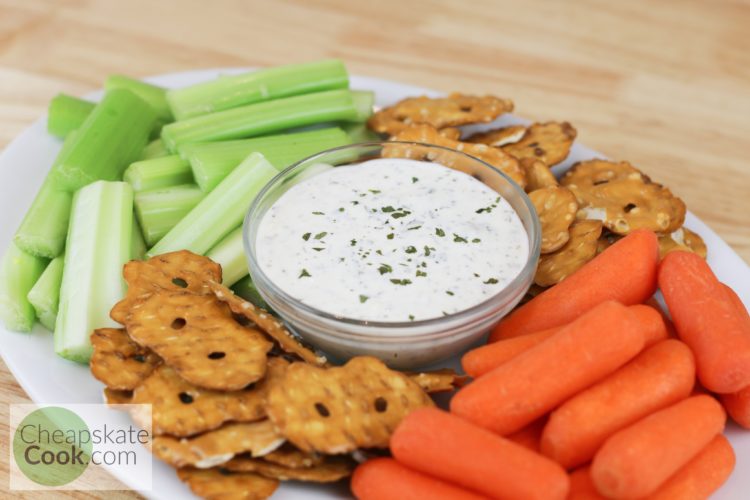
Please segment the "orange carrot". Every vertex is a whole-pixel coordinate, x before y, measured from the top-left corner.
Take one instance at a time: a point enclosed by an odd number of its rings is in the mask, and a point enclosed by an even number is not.
[[[565,499],[569,487],[567,474],[559,465],[544,457],[449,413],[433,408],[423,408],[410,413],[399,425],[392,436],[390,445],[392,453],[399,462],[413,469],[446,481],[452,482],[494,498],[507,499]]]
[[[726,417],[721,406],[713,397],[702,395],[688,398],[669,407],[656,412],[611,436],[596,454],[591,464],[591,476],[599,492],[608,498],[640,498],[654,493],[662,484],[699,453],[724,428]]]
[[[591,478],[589,465],[575,470],[570,475],[570,491],[567,500],[606,500],[597,490]]]
[[[710,497],[729,477],[735,467],[735,455],[730,443],[724,435],[719,434],[702,450],[676,473],[660,486],[657,491],[648,497],[649,500],[703,500]]]
[[[693,356],[689,348],[678,340],[670,339],[661,342],[644,351],[630,362],[611,375],[595,385],[581,392],[552,412],[541,438],[541,452],[566,467],[572,468],[588,462],[609,436],[648,415],[688,397],[693,387],[695,378],[695,368]]]
[[[634,312],[642,330],[645,338],[644,346],[649,347],[668,338],[669,336],[664,320],[660,312],[651,306],[639,304],[629,307]]]
[[[736,423],[745,428],[750,429],[750,385],[744,389],[734,393],[722,395],[720,397],[722,403],[727,412]]]
[[[563,328],[556,334],[522,354],[499,366],[462,389],[451,400],[451,411],[479,425],[502,435],[513,433],[546,413],[575,394],[604,378],[631,359],[643,348],[644,338],[634,314],[629,308],[615,302],[605,302]]]
[[[626,305],[640,304],[653,294],[656,288],[656,277],[658,261],[658,240],[653,232],[642,230],[636,230],[610,247],[560,283],[544,292],[517,309],[498,324],[493,334],[493,338],[508,338],[567,324],[604,301],[615,300]]]
[[[538,332],[526,334],[520,336],[498,341],[479,347],[468,352],[463,356],[461,361],[464,371],[472,377],[477,378],[504,363],[544,341],[559,331],[562,327],[555,327]]]
[[[359,465],[352,476],[351,487],[354,496],[360,500],[392,500],[396,498],[407,500],[421,500],[429,498],[451,500],[482,500],[483,496],[412,470],[402,465],[392,458],[376,458]]]
[[[737,293],[730,287],[723,283],[721,285],[728,297],[730,301],[741,316],[745,318],[746,321],[750,321],[750,313],[741,299]]]
[[[547,422],[547,418],[546,416],[536,420],[515,433],[506,436],[507,439],[515,443],[535,452],[540,452],[540,442],[543,430]]]
[[[696,359],[698,378],[708,390],[718,393],[730,393],[739,391],[750,384],[750,323],[732,301],[725,289],[702,258],[690,252],[676,251],[668,254],[662,262],[659,273],[659,283],[679,336],[692,349]]]

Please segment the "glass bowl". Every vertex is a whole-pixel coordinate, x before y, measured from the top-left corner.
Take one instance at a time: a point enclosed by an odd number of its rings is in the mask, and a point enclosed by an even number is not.
[[[370,355],[381,359],[393,368],[414,369],[446,359],[462,352],[487,332],[520,301],[532,283],[540,252],[540,226],[533,205],[522,189],[503,173],[487,163],[458,151],[428,144],[401,142],[375,142],[350,145],[324,151],[301,161],[282,171],[266,185],[253,202],[246,216],[243,229],[244,245],[252,280],[261,296],[292,330],[306,341],[335,359],[346,360],[357,355]],[[465,172],[484,183],[508,201],[518,215],[527,232],[529,253],[527,262],[521,271],[506,287],[490,298],[468,309],[438,318],[405,322],[389,322],[367,321],[333,315],[300,302],[275,285],[260,268],[255,251],[255,243],[260,222],[267,211],[280,196],[296,183],[319,173],[321,164],[337,167],[383,157],[417,159],[436,163]]]

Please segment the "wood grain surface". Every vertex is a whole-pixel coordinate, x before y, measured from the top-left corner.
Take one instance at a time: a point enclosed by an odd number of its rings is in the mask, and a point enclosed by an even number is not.
[[[750,4],[745,0],[677,0],[616,2],[610,0],[528,1],[317,1],[131,0],[113,1],[61,0],[0,0],[0,149],[45,111],[48,101],[60,91],[80,95],[100,87],[107,74],[118,72],[137,77],[191,69],[234,66],[266,66],[331,57],[343,58],[352,73],[392,79],[442,90],[497,94],[514,98],[517,114],[535,120],[568,120],[576,126],[581,142],[616,159],[629,160],[675,192],[746,260],[750,261],[750,49]],[[0,437],[7,443],[7,403],[27,400],[3,364],[0,370]],[[0,460],[0,495],[7,494],[7,453]],[[60,493],[63,497],[92,498],[106,496],[95,493]],[[107,498],[135,495],[107,493]]]

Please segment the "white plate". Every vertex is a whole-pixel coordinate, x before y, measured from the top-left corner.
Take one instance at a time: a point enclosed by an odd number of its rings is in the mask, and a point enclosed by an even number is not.
[[[51,334],[38,324],[31,334],[9,332],[0,326],[0,353],[21,386],[35,402],[43,404],[68,403],[101,403],[102,385],[91,376],[87,367],[69,362],[54,355]],[[0,156],[0,184],[2,191],[0,198],[0,250],[4,251],[38,189],[60,146],[60,142],[46,133],[46,117],[42,117],[10,144]],[[750,269],[736,253],[701,221],[689,213],[685,225],[700,234],[709,248],[709,263],[719,278],[736,290],[746,305],[750,307]],[[742,499],[750,490],[750,476],[741,473],[750,467],[750,433],[731,424],[726,432],[737,453],[737,466],[731,478],[715,497],[719,499]],[[405,97],[423,94],[434,95],[439,93],[427,89],[374,78],[352,77],[352,88],[375,90],[377,105],[386,105]],[[172,499],[192,497],[189,489],[178,480],[172,468],[155,460],[153,492],[143,492],[147,497]],[[296,483],[284,483],[273,497],[281,499],[306,498],[346,498],[350,495],[344,487],[325,487]],[[205,70],[165,75],[147,79],[152,83],[168,87],[181,87],[214,78],[220,73],[234,73],[242,70]],[[577,161],[601,155],[577,143],[565,163],[555,168],[558,174]],[[519,118],[506,116],[497,123],[527,123]],[[132,483],[128,477],[118,477],[124,484]],[[101,93],[90,95],[96,99]]]

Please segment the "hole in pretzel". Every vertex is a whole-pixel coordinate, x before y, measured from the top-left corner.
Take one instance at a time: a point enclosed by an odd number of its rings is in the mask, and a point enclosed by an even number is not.
[[[388,406],[387,400],[383,397],[379,397],[375,399],[374,404],[375,410],[380,413],[382,413],[386,411]]]
[[[189,286],[188,285],[187,281],[181,278],[177,277],[172,279],[172,283],[176,286],[182,288],[186,288]]]
[[[146,360],[145,356],[143,354],[139,354],[134,356],[133,355],[133,359],[138,362],[140,363],[144,363]]]
[[[183,404],[191,404],[193,401],[193,397],[189,394],[185,392],[181,392],[178,396],[180,400]]]
[[[214,351],[214,352],[209,353],[207,357],[210,359],[215,360],[221,359],[225,357],[226,356],[225,352],[218,351]]]
[[[175,318],[171,324],[171,328],[177,330],[179,330],[183,328],[186,324],[186,320],[183,318]]]
[[[596,186],[608,183],[610,181],[605,179],[606,180],[598,180],[593,182],[593,185]]]
[[[636,205],[632,203],[628,203],[624,208],[624,212],[627,213],[629,213],[637,207]]]
[[[323,404],[319,402],[318,402],[316,403],[315,404],[315,408],[319,414],[323,417],[328,417],[330,416],[330,412],[327,407]]]

